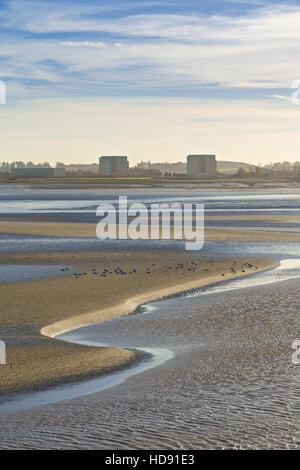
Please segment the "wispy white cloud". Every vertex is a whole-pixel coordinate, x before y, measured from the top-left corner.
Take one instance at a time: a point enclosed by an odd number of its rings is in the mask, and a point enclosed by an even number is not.
[[[262,0],[225,0],[227,4],[228,3],[243,4],[247,5],[256,6],[267,6],[270,4],[266,1]]]
[[[12,0],[10,4],[10,10],[5,13],[5,21],[6,25],[37,34],[50,33],[94,32],[130,36],[167,38],[178,41],[193,41],[206,40],[235,41],[242,42],[252,39],[256,41],[266,39],[300,37],[299,23],[300,7],[282,4],[257,9],[247,14],[233,17],[224,15],[191,13],[187,14],[134,14],[115,18],[103,16],[103,11],[112,7],[93,4],[54,3],[49,3],[21,0]],[[123,3],[123,8],[129,4]],[[111,8],[117,8],[116,4]]]
[[[256,9],[251,14],[235,17],[230,16],[189,14],[182,15],[158,14],[122,16],[115,18],[101,16],[104,6],[83,4],[32,2],[13,0],[5,18],[5,25],[30,33],[30,37],[10,40],[8,35],[3,36],[0,56],[4,59],[1,69],[2,77],[9,77],[21,80],[39,80],[71,87],[73,83],[85,83],[85,87],[123,82],[124,89],[128,86],[144,87],[155,86],[182,87],[208,85],[227,88],[288,88],[291,81],[300,77],[300,64],[298,58],[300,47],[300,7],[281,5]],[[64,33],[71,38],[60,40],[56,33]],[[72,32],[80,33],[80,39],[73,40]],[[52,33],[51,38],[43,38],[43,33]],[[96,32],[105,35],[99,41]]]
[[[94,47],[99,48],[105,47],[108,45],[103,42],[97,41],[62,41],[61,44],[62,46],[79,47]]]
[[[272,97],[271,98],[287,101],[290,101],[291,103],[291,98],[292,100],[291,96],[282,95],[274,94],[270,96]]]
[[[100,149],[104,152],[127,152],[132,160],[168,158],[172,160],[184,159],[186,154],[200,151],[217,153],[219,159],[245,159],[261,161],[261,152],[270,160],[295,157],[300,146],[299,121],[299,107],[292,105],[282,88],[289,88],[294,80],[300,79],[300,64],[298,60],[300,45],[300,6],[259,6],[249,13],[238,16],[193,13],[185,14],[131,14],[130,4],[113,5],[121,11],[116,15],[108,15],[108,5],[94,4],[30,2],[13,0],[2,17],[0,64],[0,78],[8,80],[7,95],[8,105],[0,116],[2,136],[2,151],[10,154],[13,160],[22,152],[25,159],[39,158],[41,153],[47,158],[66,160],[66,155],[71,155],[70,160],[94,160]],[[146,94],[155,94],[156,89],[158,95],[182,93],[193,90],[191,99],[145,98]],[[139,90],[140,98],[125,98],[121,96]],[[261,92],[261,99],[249,100],[250,93]],[[197,90],[208,91],[203,100],[197,99]],[[233,96],[232,87],[239,98],[225,100],[224,96]],[[13,96],[18,102],[18,107],[10,106]]]

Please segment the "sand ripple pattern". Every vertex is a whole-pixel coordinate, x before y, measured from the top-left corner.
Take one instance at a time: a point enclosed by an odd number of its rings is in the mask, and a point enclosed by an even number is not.
[[[300,338],[299,281],[295,279],[278,284],[192,297],[171,299],[155,304],[160,307],[150,313],[128,317],[84,330],[85,339],[108,340],[113,337],[116,344],[171,348],[175,353],[175,357],[161,366],[130,378],[123,384],[94,395],[3,417],[0,432],[1,448],[86,449],[217,449],[222,448],[263,449],[291,449],[300,448],[300,367],[291,363],[291,343],[296,337]]]

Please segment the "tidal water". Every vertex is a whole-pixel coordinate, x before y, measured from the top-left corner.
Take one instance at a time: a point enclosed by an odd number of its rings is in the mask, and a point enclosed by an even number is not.
[[[74,222],[91,222],[95,223],[100,219],[96,217],[96,209],[101,203],[112,204],[118,209],[118,196],[128,196],[128,204],[139,202],[148,206],[152,203],[204,203],[206,215],[263,215],[300,215],[300,191],[275,193],[269,191],[243,192],[223,190],[207,191],[195,188],[191,191],[165,189],[151,189],[147,188],[137,189],[127,189],[117,188],[113,190],[107,189],[103,190],[94,188],[77,190],[72,189],[60,190],[33,189],[24,186],[0,186],[0,217],[22,216],[39,217],[44,216]],[[207,226],[234,225],[231,221],[207,221]],[[267,226],[271,228],[275,226],[273,222],[267,220],[259,221],[254,222],[258,228]],[[238,226],[249,227],[249,221],[239,221]],[[298,223],[289,223],[290,228],[300,228]],[[287,226],[276,222],[276,226]]]
[[[103,190],[94,188],[78,190],[71,189],[65,190],[34,189],[24,186],[6,186],[0,186],[0,218],[7,220],[16,216],[29,217],[37,220],[41,217],[54,218],[59,221],[95,223],[95,237],[90,238],[70,237],[45,237],[21,235],[0,234],[0,253],[51,251],[90,250],[100,250],[106,248],[119,249],[150,248],[164,248],[183,249],[184,244],[180,242],[163,240],[156,241],[138,240],[109,240],[101,241],[96,238],[96,223],[100,220],[96,215],[96,209],[102,202],[112,204],[118,209],[118,195],[128,195],[128,204],[135,202],[145,203],[149,208],[151,203],[203,203],[205,207],[205,214],[214,216],[249,215],[253,216],[270,215],[283,216],[300,215],[300,192],[283,192],[279,193],[263,192],[234,192],[215,190],[209,192],[196,188],[192,191],[161,189],[127,189]],[[241,252],[241,246],[246,255],[256,254],[277,255],[281,258],[297,256],[299,249],[297,243],[283,244],[248,243],[238,244],[233,242],[215,243],[205,242],[204,253],[228,256],[238,256]],[[205,227],[220,227],[262,230],[300,232],[300,223],[294,221],[285,222],[266,219],[246,220],[206,220]]]
[[[71,274],[71,271],[67,271],[65,269],[66,267],[61,265],[39,265],[17,264],[0,264],[0,283],[22,282],[27,281],[52,278],[59,276],[66,276]],[[68,270],[72,268],[68,268],[67,266]]]
[[[259,449],[300,449],[300,366],[292,363],[292,342],[300,337],[299,287],[300,275],[300,243],[271,243],[207,242],[203,253],[213,257],[270,256],[282,261],[280,267],[271,271],[193,291],[187,294],[145,305],[139,314],[76,330],[63,335],[62,339],[88,344],[124,347],[140,351],[142,361],[116,373],[47,390],[0,399],[0,448],[5,449],[21,448],[52,449],[218,449],[228,448]],[[115,202],[117,197],[113,191],[104,196],[98,191],[44,191],[9,187],[0,189],[0,215],[55,215],[62,220],[95,222],[95,209],[100,202]],[[186,194],[147,191],[147,195],[134,189],[129,197],[132,202],[204,202],[208,215],[243,215],[252,214],[300,215],[300,194],[218,194],[198,192]],[[0,238],[0,253],[114,248],[184,248],[181,242],[106,241],[79,238],[14,236],[2,234]],[[267,220],[255,220],[255,227],[263,229],[283,229],[287,225]],[[248,221],[239,221],[240,227],[251,227]],[[293,223],[289,227],[297,232],[300,225]]]
[[[282,262],[281,266],[269,272],[191,292],[190,294],[148,304],[142,313],[76,330],[62,335],[62,339],[96,345],[120,346],[153,354],[152,362],[148,357],[136,366],[98,379],[20,397],[0,404],[1,420],[0,439],[2,448],[21,448],[162,449],[241,448],[245,449],[280,448],[300,448],[300,368],[292,363],[292,342],[300,336],[299,289],[300,259],[291,259]]]

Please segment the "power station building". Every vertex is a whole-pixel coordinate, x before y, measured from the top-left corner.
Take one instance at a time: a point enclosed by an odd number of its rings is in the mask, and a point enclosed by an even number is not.
[[[65,176],[67,170],[63,167],[54,168],[48,167],[20,167],[18,168],[12,168],[10,171],[12,177],[19,178],[43,178],[61,176]]]
[[[99,160],[99,171],[100,171],[102,175],[111,175],[126,174],[128,173],[129,165],[127,158],[127,156],[101,156]]]
[[[216,177],[217,171],[216,159],[215,155],[188,155],[187,160],[187,175],[196,178],[207,178]]]

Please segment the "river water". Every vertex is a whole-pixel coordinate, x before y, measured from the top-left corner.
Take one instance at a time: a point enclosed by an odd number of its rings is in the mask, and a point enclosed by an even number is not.
[[[239,448],[298,448],[300,444],[300,368],[292,363],[292,343],[300,334],[299,293],[300,259],[291,259],[283,262],[278,269],[193,292],[187,295],[148,304],[142,313],[63,334],[62,339],[90,344],[132,348],[153,354],[152,360],[148,357],[136,366],[105,377],[42,392],[24,395],[1,404],[2,421],[0,436],[2,448],[51,448],[132,449],[154,448],[158,449]]]
[[[300,269],[300,244],[211,242],[205,245],[206,252],[213,256],[273,256],[281,261],[280,267],[268,272],[194,291],[188,294],[145,305],[141,313],[90,327],[83,328],[61,335],[63,339],[89,344],[115,346],[139,350],[142,355],[142,361],[131,367],[109,375],[71,385],[1,400],[0,407],[1,419],[0,436],[1,448],[74,449],[218,449],[224,448],[263,449],[292,449],[300,447],[300,367],[292,363],[292,342],[300,337],[299,287]],[[293,209],[297,215],[299,199],[276,198],[247,204],[246,211],[264,205],[285,213]],[[51,250],[56,243],[72,249],[93,240],[70,239],[52,240],[40,241]],[[19,238],[7,236],[2,241],[3,250],[18,251]],[[239,207],[230,206],[230,210],[242,209],[246,203],[243,199]],[[32,251],[37,250],[37,244],[32,242]]]

